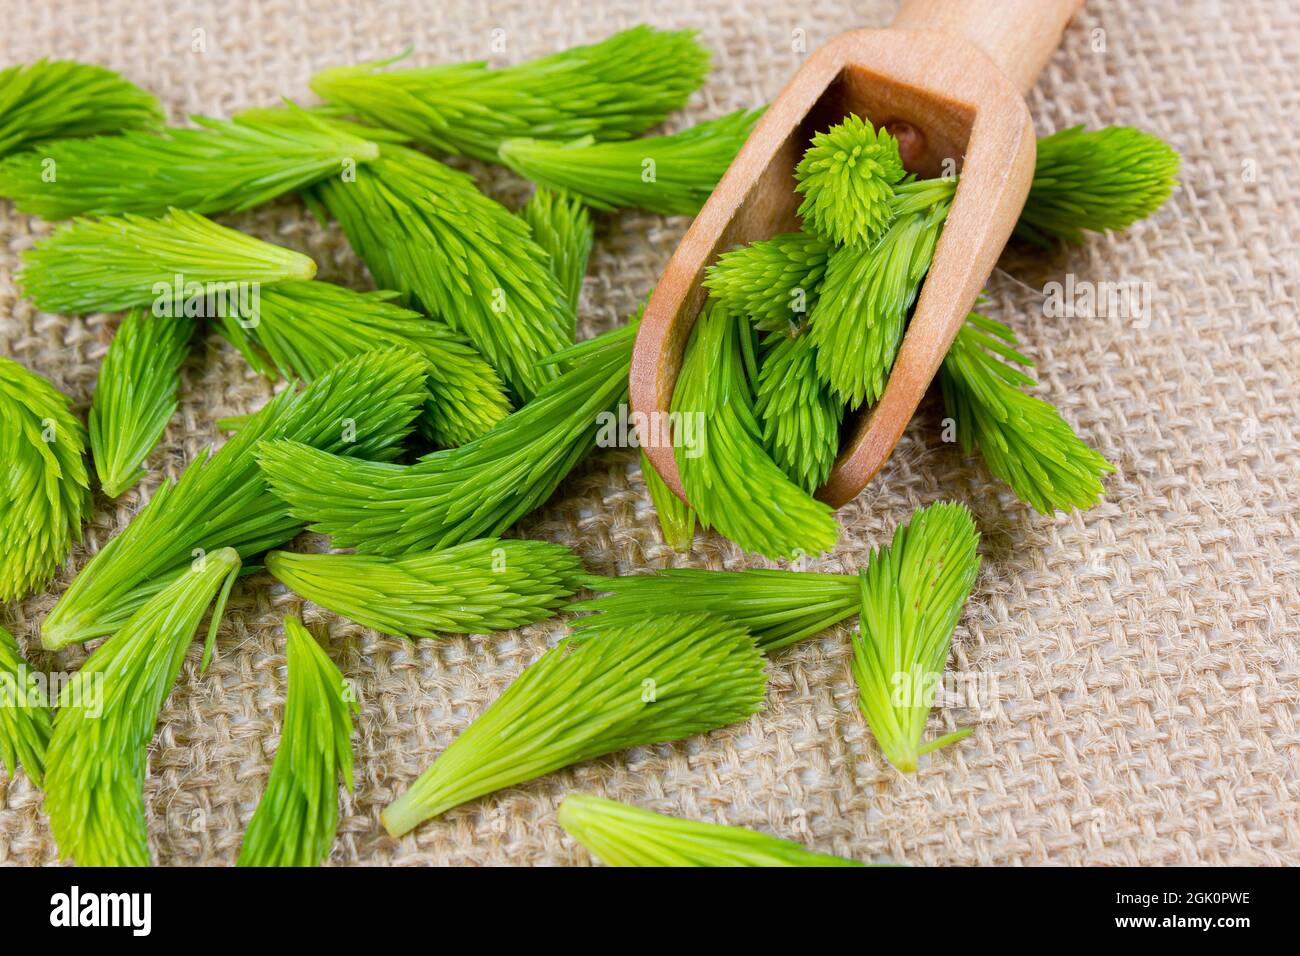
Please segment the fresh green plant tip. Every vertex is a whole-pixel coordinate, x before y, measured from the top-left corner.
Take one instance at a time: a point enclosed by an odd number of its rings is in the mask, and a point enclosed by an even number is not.
[[[714,300],[729,312],[750,318],[758,329],[769,331],[789,331],[802,325],[815,306],[833,245],[804,231],[779,235],[723,254],[714,265],[708,267],[705,284]]]
[[[44,771],[52,724],[50,704],[44,685],[22,656],[19,646],[8,631],[0,626],[0,761],[12,781],[17,767],[21,765],[29,778],[38,788],[43,786]]]
[[[482,634],[513,629],[551,617],[576,588],[583,571],[580,561],[565,546],[548,542],[492,539],[474,540],[442,550],[414,553],[395,558],[353,554],[306,554],[275,551],[266,556],[266,570],[298,594],[339,615],[389,635],[412,638],[431,638],[444,634]]]
[[[767,654],[817,634],[861,611],[858,576],[769,569],[726,571],[683,568],[665,570],[650,574],[609,577],[591,576],[584,580],[585,585],[603,596],[571,605],[569,610],[596,612],[573,621],[575,639],[655,613],[712,614],[742,626],[752,634],[759,648]]]
[[[80,421],[69,410],[69,400],[46,380],[9,358],[0,355],[0,601],[15,601],[48,583],[76,540],[80,540],[83,521],[90,508],[89,481],[85,462],[86,432]]]
[[[98,66],[70,61],[52,61],[43,59],[34,63],[10,67],[0,71],[0,157],[49,141],[112,132],[123,129],[152,127],[163,122],[163,115],[156,98],[114,72]]]
[[[671,548],[680,552],[690,551],[694,538],[696,525],[695,513],[692,508],[673,493],[642,450],[640,454],[640,471],[656,513],[664,542]]]
[[[1043,514],[1094,506],[1103,494],[1101,475],[1116,470],[1105,458],[1085,444],[1050,404],[1024,391],[1037,383],[1009,363],[1030,366],[1034,363],[1016,350],[1018,342],[1010,328],[978,314],[971,313],[942,364],[939,379],[948,416],[955,422],[959,444],[966,453],[978,450],[992,473],[1008,484],[1016,495]]]
[[[42,311],[71,314],[120,311],[146,305],[155,316],[194,317],[206,315],[214,296],[243,306],[263,283],[312,278],[317,270],[314,261],[300,253],[262,241],[183,210],[175,209],[157,220],[134,215],[73,220],[23,254],[25,266],[17,276],[22,289]]]
[[[14,200],[20,210],[52,220],[87,214],[101,215],[131,213],[161,217],[172,207],[209,215],[247,209],[331,175],[342,177],[355,171],[356,164],[376,159],[380,147],[298,109],[303,122],[296,128],[247,116],[224,121],[195,116],[199,129],[179,128],[155,131],[128,131],[120,135],[59,141],[0,161],[0,195]]]
[[[556,816],[561,826],[590,852],[608,866],[631,867],[835,867],[864,865],[854,860],[811,852],[796,843],[744,828],[699,822],[656,813],[590,795],[576,794],[565,797]]]
[[[859,706],[884,755],[899,771],[916,772],[919,757],[969,735],[969,728],[921,743],[936,688],[940,685],[953,631],[978,573],[978,532],[969,511],[962,505],[939,503],[916,511],[909,523],[898,528],[890,545],[874,550],[867,567],[860,571],[861,608],[859,633],[854,634],[852,670],[858,688]]]
[[[131,310],[120,324],[101,366],[88,421],[90,444],[95,467],[103,492],[112,499],[121,495],[146,474],[142,464],[158,442],[177,407],[178,375],[195,328],[194,320],[183,317],[156,317],[139,308]]]
[[[329,103],[348,110],[381,127],[399,130],[433,151],[466,154],[492,163],[502,142],[515,136],[567,141],[590,135],[598,140],[616,140],[638,135],[684,104],[688,96],[701,85],[709,67],[709,55],[690,31],[662,31],[639,25],[596,43],[501,69],[491,69],[481,62],[424,68],[383,70],[384,62],[324,70],[311,79],[311,89]]]
[[[359,703],[342,674],[297,617],[287,617],[283,625],[287,645],[288,689],[280,741],[264,793],[245,834],[237,866],[318,866],[327,856],[336,837],[339,817],[339,778],[350,793],[353,789],[352,714],[359,712]]]
[[[470,800],[568,766],[623,749],[676,740],[743,720],[760,710],[766,683],[763,657],[744,628],[704,615],[651,615],[574,646],[564,640],[529,667],[448,748],[416,782],[380,815],[389,834],[399,837],[429,819]]]
[[[348,359],[303,389],[283,391],[243,424],[237,434],[215,453],[201,454],[175,482],[165,482],[141,511],[92,558],[42,622],[43,645],[50,650],[115,632],[149,597],[184,573],[196,556],[229,546],[245,559],[285,543],[302,531],[302,522],[290,516],[281,499],[269,493],[253,453],[260,442],[283,438],[330,451],[387,461],[399,456],[415,416],[426,400],[423,360],[410,352],[386,349]]]
[[[511,139],[501,145],[499,160],[524,177],[546,187],[579,197],[591,207],[606,210],[637,208],[664,215],[695,215],[715,188],[761,114],[762,109],[737,111],[712,121],[702,122],[675,134],[614,142],[598,142],[588,137],[565,144],[545,139]]]
[[[61,855],[83,866],[147,866],[150,862],[143,792],[148,747],[159,714],[178,677],[188,648],[208,606],[214,604],[203,659],[206,666],[229,592],[240,567],[239,555],[229,547],[209,552],[152,597],[107,641],[98,648],[61,691],[48,750],[44,808]]]
[[[775,331],[768,336],[756,388],[755,411],[763,427],[763,444],[773,460],[789,478],[807,492],[812,493],[828,479],[839,449],[839,431],[845,408],[816,375],[817,355],[809,334],[791,336]]]
[[[533,238],[549,256],[550,270],[559,283],[566,307],[575,329],[581,291],[594,241],[594,226],[586,206],[578,199],[539,186],[524,207],[520,215],[529,226]]]
[[[809,231],[838,245],[870,246],[879,238],[894,216],[893,199],[895,186],[905,175],[897,141],[884,130],[876,131],[869,122],[852,114],[828,130],[814,135],[810,146],[796,168],[797,190],[805,197],[799,209]]]

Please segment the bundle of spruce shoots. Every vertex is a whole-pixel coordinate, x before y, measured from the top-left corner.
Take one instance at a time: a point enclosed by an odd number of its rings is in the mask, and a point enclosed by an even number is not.
[[[70,220],[26,253],[18,284],[40,310],[70,314],[125,312],[102,364],[85,425],[50,381],[0,356],[0,601],[14,602],[50,585],[95,509],[154,473],[148,501],[81,566],[40,626],[48,651],[102,638],[70,683],[50,700],[14,637],[0,627],[0,688],[25,706],[0,706],[0,763],[45,790],[44,810],[62,855],[84,865],[148,864],[147,755],[159,713],[179,679],[203,680],[236,578],[260,570],[320,608],[402,640],[509,630],[577,610],[568,635],[531,665],[381,814],[394,838],[462,804],[577,762],[743,722],[763,707],[770,654],[856,617],[847,649],[863,715],[885,758],[904,773],[970,728],[928,734],[931,701],[893,694],[900,675],[918,686],[941,671],[979,567],[977,527],[964,505],[942,502],[917,511],[852,574],[683,568],[633,576],[594,576],[566,546],[501,536],[545,501],[595,446],[598,418],[624,404],[636,320],[581,343],[574,340],[596,220],[623,208],[692,215],[708,196],[762,111],[746,109],[662,135],[645,135],[704,83],[710,56],[693,34],[636,27],[597,43],[498,70],[481,63],[409,68],[388,62],[324,70],[311,81],[323,107],[286,106],[166,127],[156,98],[104,68],[53,60],[0,70],[0,194],[33,215]],[[835,546],[836,520],[810,493],[827,478],[845,415],[879,399],[958,183],[905,175],[895,141],[866,117],[851,116],[813,138],[796,174],[804,228],[725,254],[709,272],[710,300],[690,339],[672,408],[703,417],[702,455],[678,455],[690,507],[675,497],[643,457],[640,470],[669,545],[688,550],[700,524],[769,559],[818,554]],[[944,363],[939,383],[960,444],[1039,513],[1092,505],[1109,465],[1038,395],[1010,327],[973,313]],[[317,865],[331,852],[339,819],[339,784],[353,785],[353,719],[366,720],[365,704],[307,626],[285,617],[286,703],[262,801],[248,817],[239,865]],[[1154,137],[1123,127],[1045,136],[1017,236],[1030,243],[1082,242],[1085,232],[1120,229],[1157,209],[1173,188],[1178,157]],[[761,832],[664,816],[584,794],[562,804],[557,822],[608,865],[853,865]],[[196,343],[215,331],[281,389],[262,409],[226,421],[234,436],[161,480],[151,454],[174,419]],[[313,259],[209,219],[295,193],[321,219],[335,219],[380,289],[362,292],[319,280]],[[441,161],[454,154],[502,164],[537,185],[516,213],[482,193],[473,177]],[[285,549],[306,528],[331,536],[329,554]],[[206,641],[195,662],[190,645],[206,616]]]

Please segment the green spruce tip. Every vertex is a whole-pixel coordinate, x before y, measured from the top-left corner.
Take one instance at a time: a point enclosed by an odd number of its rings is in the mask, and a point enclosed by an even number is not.
[[[179,372],[195,329],[195,320],[183,317],[154,316],[139,308],[129,311],[120,324],[102,362],[88,419],[88,430],[92,456],[102,489],[107,496],[116,499],[146,474],[142,464],[157,444],[177,407],[177,394],[180,384]]]
[[[385,143],[379,159],[359,169],[355,181],[324,180],[310,194],[336,220],[380,287],[398,290],[405,304],[414,304],[468,337],[485,359],[499,371],[518,399],[529,400],[559,370],[542,360],[573,341],[573,318],[559,283],[550,270],[546,251],[530,237],[528,224],[482,193],[470,176],[411,149]]]
[[[598,142],[589,136],[565,144],[549,139],[509,139],[500,146],[499,161],[534,183],[578,197],[593,208],[610,211],[636,208],[664,215],[696,215],[746,140],[763,109],[736,111],[716,119],[699,123],[674,134],[613,142]]]
[[[640,472],[656,513],[664,543],[674,550],[685,553],[691,549],[695,533],[696,521],[694,510],[671,490],[650,461],[643,450],[640,454]]]
[[[941,366],[939,377],[947,415],[955,421],[958,441],[966,454],[978,450],[992,474],[1009,485],[1016,495],[1042,514],[1093,507],[1104,493],[1100,477],[1116,468],[1079,438],[1052,405],[1024,391],[1036,384],[1033,378],[1008,363],[1030,366],[1034,364],[1016,349],[1018,342],[1010,328],[976,313],[970,314]]]
[[[426,820],[473,799],[568,766],[631,747],[673,741],[741,721],[760,711],[766,684],[764,659],[745,629],[717,618],[701,615],[651,615],[573,647],[566,639],[527,668],[446,750],[415,783],[383,811],[380,818],[389,834],[399,837]]]
[[[500,69],[491,69],[481,62],[432,67],[383,70],[392,60],[324,70],[311,79],[311,89],[324,100],[381,127],[401,131],[435,152],[466,154],[488,162],[496,162],[500,144],[509,137],[531,137],[567,141],[590,135],[599,140],[625,139],[640,134],[683,105],[702,84],[709,68],[709,55],[690,31],[661,31],[642,25],[617,33],[600,42]]]
[[[41,624],[43,645],[51,650],[114,632],[146,599],[183,573],[197,553],[233,546],[245,560],[296,537],[304,526],[267,487],[254,455],[259,443],[283,437],[334,452],[388,462],[400,455],[416,414],[426,401],[423,360],[406,350],[368,352],[349,359],[301,390],[288,389],[254,414],[220,450],[199,455],[175,482],[166,481],[123,530],[110,539],[81,571]]]
[[[34,785],[42,788],[48,746],[52,725],[50,702],[43,686],[22,655],[18,644],[8,631],[0,626],[0,761],[11,780],[20,764]]]
[[[579,199],[539,186],[521,211],[521,217],[529,226],[533,240],[548,254],[550,271],[557,279],[575,332],[581,291],[594,241],[594,228],[589,211]]]
[[[47,756],[44,809],[62,857],[83,866],[145,866],[150,865],[143,791],[148,749],[159,714],[180,673],[188,649],[209,605],[213,605],[202,665],[206,667],[228,595],[241,566],[238,554],[231,548],[212,550],[153,596],[112,637],[97,648],[60,694]]]
[[[81,538],[82,524],[90,509],[89,481],[84,456],[87,438],[83,425],[70,411],[70,400],[42,377],[9,358],[0,355],[0,601],[16,601],[48,583],[74,543]]]
[[[1013,235],[1044,247],[1054,241],[1081,243],[1084,231],[1120,230],[1153,213],[1172,194],[1181,158],[1159,138],[1130,127],[1113,126],[1090,132],[1077,125],[1038,140],[1034,180]]]
[[[693,455],[685,446],[674,449],[684,490],[702,525],[716,530],[743,548],[773,558],[796,558],[820,553],[834,547],[838,528],[829,506],[816,500],[789,479],[763,448],[761,428],[754,414],[751,389],[743,363],[744,337],[750,334],[749,326],[713,304],[706,304],[691,333],[670,406],[677,415],[702,415],[702,453]]]
[[[470,541],[441,550],[412,553],[397,557],[351,554],[308,554],[273,551],[264,560],[267,570],[296,593],[341,616],[389,635],[410,638],[433,638],[445,634],[481,634],[509,630],[550,618],[576,590],[585,572],[578,558],[565,546],[549,542],[490,538]]]
[[[287,647],[288,686],[280,740],[264,792],[245,833],[237,863],[239,867],[260,866],[319,866],[327,856],[336,837],[339,818],[339,778],[350,793],[353,789],[352,714],[360,711],[359,703],[337,666],[297,618],[285,617],[283,624]]]
[[[71,61],[42,59],[33,63],[0,69],[0,157],[49,141],[162,124],[164,117],[156,98],[114,72],[98,66]]]
[[[173,207],[207,215],[245,210],[329,176],[344,176],[378,155],[379,146],[299,109],[301,121],[296,127],[247,114],[228,121],[193,116],[200,129],[178,128],[154,131],[127,131],[120,135],[59,141],[0,161],[0,195],[14,200],[20,210],[52,220],[87,214],[106,215],[129,213],[160,217]]]
[[[311,279],[317,266],[310,257],[238,232],[193,213],[173,208],[166,216],[156,219],[132,215],[72,220],[22,254],[25,265],[18,275],[18,284],[42,311],[69,314],[122,311],[138,306],[150,306],[154,311],[195,317],[205,310],[207,294],[235,289],[239,283],[258,285],[293,279]]]
[[[636,321],[550,357],[569,368],[543,388],[536,397],[478,439],[460,447],[437,451],[408,466],[363,464],[288,441],[267,441],[257,450],[269,486],[296,518],[333,537],[335,546],[391,556],[452,545],[477,538],[496,536],[546,501],[569,472],[594,446],[601,414],[614,412],[626,398],[632,348]]]
[[[864,865],[854,860],[811,852],[797,843],[773,837],[751,829],[694,821],[652,812],[588,794],[572,794],[564,798],[557,815],[558,824],[594,856],[609,866],[697,867],[836,867]]]
[[[809,334],[791,335],[775,332],[767,336],[755,394],[755,413],[762,423],[764,447],[773,460],[792,481],[811,494],[828,479],[839,450],[839,432],[845,406],[835,398],[816,373],[817,355]]]
[[[916,511],[908,523],[897,528],[891,544],[875,550],[860,573],[862,606],[859,632],[853,635],[853,674],[857,684],[860,709],[887,760],[902,772],[916,772],[919,757],[969,735],[969,727],[922,743],[934,688],[938,686],[948,656],[952,633],[976,578],[980,561],[976,551],[980,537],[969,511],[963,505],[938,503]]]
[[[827,265],[833,246],[825,240],[804,232],[784,233],[722,254],[714,265],[708,267],[704,283],[715,302],[732,313],[749,317],[758,329],[766,331],[785,331],[801,326],[816,304]]]
[[[346,358],[377,349],[400,347],[416,353],[425,360],[430,398],[419,419],[420,433],[439,447],[453,447],[479,437],[508,415],[511,407],[502,379],[465,337],[440,320],[429,318],[395,304],[395,292],[361,292],[317,280],[279,282],[260,291],[256,324],[246,322],[236,315],[222,316],[222,334],[239,349],[254,369],[265,375],[313,381]]]
[[[718,571],[695,568],[679,568],[645,574],[610,577],[590,576],[583,583],[599,597],[569,605],[569,611],[594,613],[575,619],[572,626],[575,639],[624,625],[637,618],[656,613],[712,614],[747,628],[762,652],[771,653],[826,630],[861,611],[858,576],[773,569],[748,569],[740,571]]]
[[[870,123],[851,113],[841,122],[813,136],[812,143],[796,167],[796,191],[805,195],[799,211],[809,231],[835,244],[868,247],[877,241],[894,216],[893,200],[894,188],[905,176],[897,140],[882,128],[877,132]]]

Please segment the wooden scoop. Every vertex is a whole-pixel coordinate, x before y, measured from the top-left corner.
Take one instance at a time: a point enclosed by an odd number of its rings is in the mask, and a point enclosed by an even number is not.
[[[926,178],[961,170],[958,190],[906,334],[880,402],[861,420],[818,497],[836,508],[853,499],[884,464],[917,407],[1009,238],[1029,190],[1036,158],[1035,135],[1024,98],[1083,0],[904,0],[891,29],[843,33],[815,52],[771,105],[689,229],[652,294],[638,332],[631,365],[630,396],[635,413],[667,413],[687,340],[706,297],[705,268],[726,250],[799,228],[794,170],[813,136],[852,112],[897,135],[906,169]],[[672,448],[661,445],[644,448],[655,468],[677,495],[685,499]]]

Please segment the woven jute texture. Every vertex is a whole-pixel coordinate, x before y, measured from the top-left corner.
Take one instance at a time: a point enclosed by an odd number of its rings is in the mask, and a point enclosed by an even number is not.
[[[929,733],[973,723],[974,736],[933,756],[911,777],[885,762],[856,709],[845,627],[776,656],[765,712],[746,723],[683,742],[620,753],[470,803],[396,841],[383,834],[378,815],[565,628],[562,620],[503,635],[403,643],[334,617],[258,575],[238,585],[208,674],[199,676],[197,645],[159,720],[146,786],[152,853],[159,864],[232,864],[278,745],[286,680],[281,617],[301,612],[360,694],[356,793],[345,798],[332,864],[585,864],[590,858],[554,822],[563,795],[589,791],[693,818],[756,827],[831,853],[925,864],[1300,864],[1300,443],[1295,221],[1300,221],[1300,141],[1294,120],[1300,9],[1288,0],[1089,0],[1029,99],[1040,133],[1075,124],[1132,124],[1163,137],[1183,155],[1182,186],[1149,222],[1046,255],[1009,251],[990,283],[989,312],[1015,327],[1037,362],[1042,394],[1117,467],[1103,503],[1087,512],[1041,517],[1019,503],[943,437],[939,404],[924,405],[884,472],[841,515],[840,545],[808,570],[853,570],[918,506],[945,498],[969,503],[983,531],[984,567],[955,637],[951,668],[975,689],[977,707],[937,710]],[[310,3],[305,0],[239,0],[186,4],[150,0],[1,1],[0,66],[51,54],[106,64],[159,94],[174,120],[302,98],[314,69],[388,55],[413,45],[415,63],[487,58],[502,64],[595,40],[638,22],[697,29],[716,59],[709,82],[670,126],[766,102],[812,49],[843,28],[887,25],[894,3],[698,0],[694,4],[469,2]],[[630,573],[673,565],[736,568],[763,563],[709,534],[685,557],[664,548],[632,452],[609,451],[583,464],[518,532],[571,544],[595,573]],[[96,497],[93,521],[50,593],[0,610],[38,667],[73,669],[86,653],[40,654],[37,624],[72,576],[158,486],[220,437],[215,419],[258,409],[273,390],[213,335],[185,364],[181,404],[142,486],[115,502]],[[19,254],[51,228],[0,203],[0,348],[66,391],[83,414],[118,317],[40,315],[15,292]],[[581,306],[584,335],[616,325],[648,293],[687,222],[627,213],[603,219]],[[369,278],[336,228],[321,228],[288,198],[227,222],[314,256],[324,278],[368,288]],[[0,863],[45,864],[59,859],[31,782],[0,776]],[[1147,315],[1046,316],[1044,284],[1070,275],[1078,282],[1144,283]],[[513,206],[528,186],[493,168],[470,166],[491,193]]]

